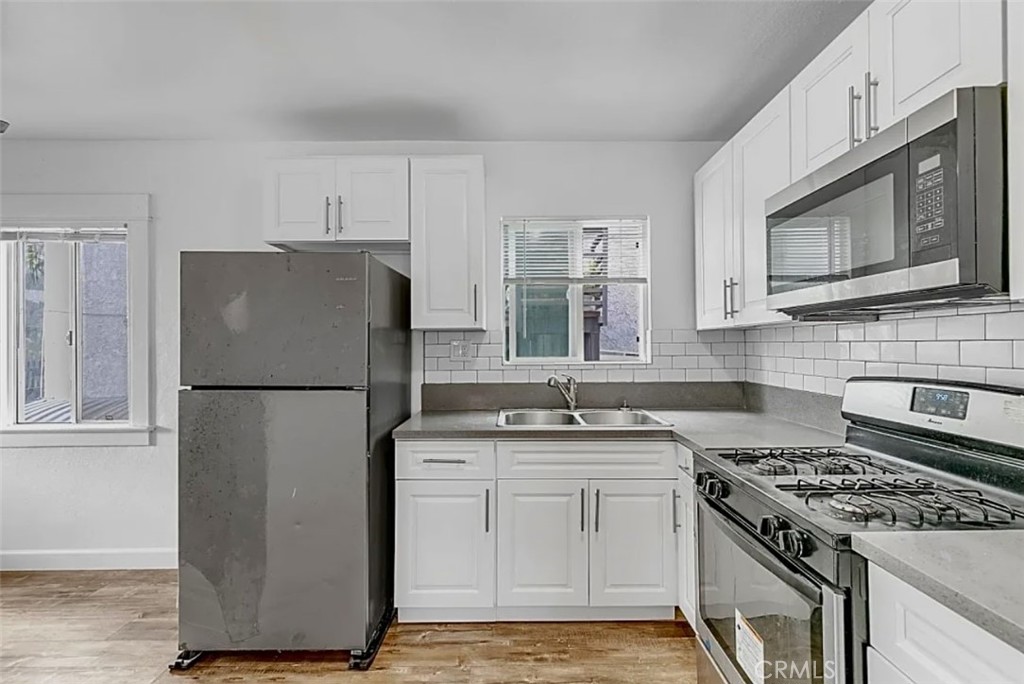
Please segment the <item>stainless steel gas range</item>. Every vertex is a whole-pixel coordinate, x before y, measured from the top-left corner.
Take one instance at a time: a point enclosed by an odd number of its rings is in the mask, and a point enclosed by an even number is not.
[[[855,378],[847,382],[842,414],[850,423],[843,448],[776,448],[716,450],[695,455],[698,539],[698,634],[709,661],[697,668],[700,683],[725,680],[731,684],[793,683],[858,684],[865,683],[864,647],[867,642],[867,563],[851,550],[851,534],[887,530],[964,530],[1024,527],[1024,389],[911,379]]]

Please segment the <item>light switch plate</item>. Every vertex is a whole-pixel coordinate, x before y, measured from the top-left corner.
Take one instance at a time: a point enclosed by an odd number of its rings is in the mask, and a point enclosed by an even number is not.
[[[472,356],[472,348],[470,342],[466,340],[454,340],[450,342],[450,360],[461,360],[470,359]]]

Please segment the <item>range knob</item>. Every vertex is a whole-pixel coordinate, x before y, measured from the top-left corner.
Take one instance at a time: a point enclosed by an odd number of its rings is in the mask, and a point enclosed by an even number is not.
[[[728,496],[729,490],[727,484],[716,475],[712,473],[702,472],[698,474],[696,481],[697,486],[702,493],[709,498],[717,500],[723,499]]]
[[[790,529],[784,529],[779,532],[776,541],[776,545],[787,555],[796,559],[808,556],[812,550],[812,543],[809,535],[803,531]]]
[[[762,516],[759,522],[759,533],[769,540],[774,542],[782,531],[789,528],[788,524],[782,517],[775,515]]]

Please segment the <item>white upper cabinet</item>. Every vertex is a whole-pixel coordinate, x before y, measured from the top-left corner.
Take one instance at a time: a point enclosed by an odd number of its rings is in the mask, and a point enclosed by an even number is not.
[[[361,242],[374,241],[405,241],[409,239],[409,160],[405,157],[344,157],[337,160],[336,234],[338,240]]]
[[[592,480],[590,484],[592,511],[590,553],[590,606],[652,606],[675,605],[678,579],[676,572],[676,526],[678,513],[674,496],[676,482],[672,480]]]
[[[409,216],[408,159],[404,157],[340,157],[272,160],[267,164],[264,181],[264,241],[273,244],[286,245],[298,243],[407,241],[409,237]]]
[[[401,480],[396,483],[396,549],[395,604],[401,608],[449,608],[490,607],[494,605],[495,551],[493,483],[489,481]]]
[[[268,163],[264,172],[264,238],[266,242],[276,243],[324,241],[334,242],[335,237],[332,213],[336,192],[336,165],[333,159],[311,159],[275,160]]]
[[[411,229],[412,325],[413,329],[485,329],[484,169],[482,156],[448,156],[444,157],[419,157],[411,159]]]
[[[954,88],[981,85],[995,85],[1005,81],[1004,57],[1003,2],[998,0],[877,0],[869,7],[870,27],[870,80],[876,82],[867,92],[866,105],[871,125],[882,129],[897,120],[904,118]]]
[[[696,309],[696,324],[698,329],[704,329],[730,326],[728,273],[733,265],[730,253],[733,237],[733,165],[732,144],[726,144],[695,174],[694,181],[695,241]]]
[[[498,552],[497,601],[499,606],[588,606],[588,581],[589,573],[587,517],[587,480],[503,480],[498,482]]]
[[[736,274],[733,281],[732,304],[736,325],[750,325],[787,321],[789,317],[768,309],[766,305],[767,292],[765,200],[790,184],[790,106],[789,93],[787,88],[781,92],[733,138],[733,204],[734,240],[732,273]]]
[[[864,78],[869,68],[868,47],[869,24],[867,12],[860,16],[815,58],[790,84],[792,123],[792,179],[798,179],[837,157],[864,139],[863,96]]]

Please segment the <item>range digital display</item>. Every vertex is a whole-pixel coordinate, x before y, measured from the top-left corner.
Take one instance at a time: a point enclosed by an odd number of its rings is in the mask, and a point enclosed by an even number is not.
[[[969,399],[969,393],[944,389],[921,387],[914,387],[911,411],[935,416],[962,420],[966,418]]]

